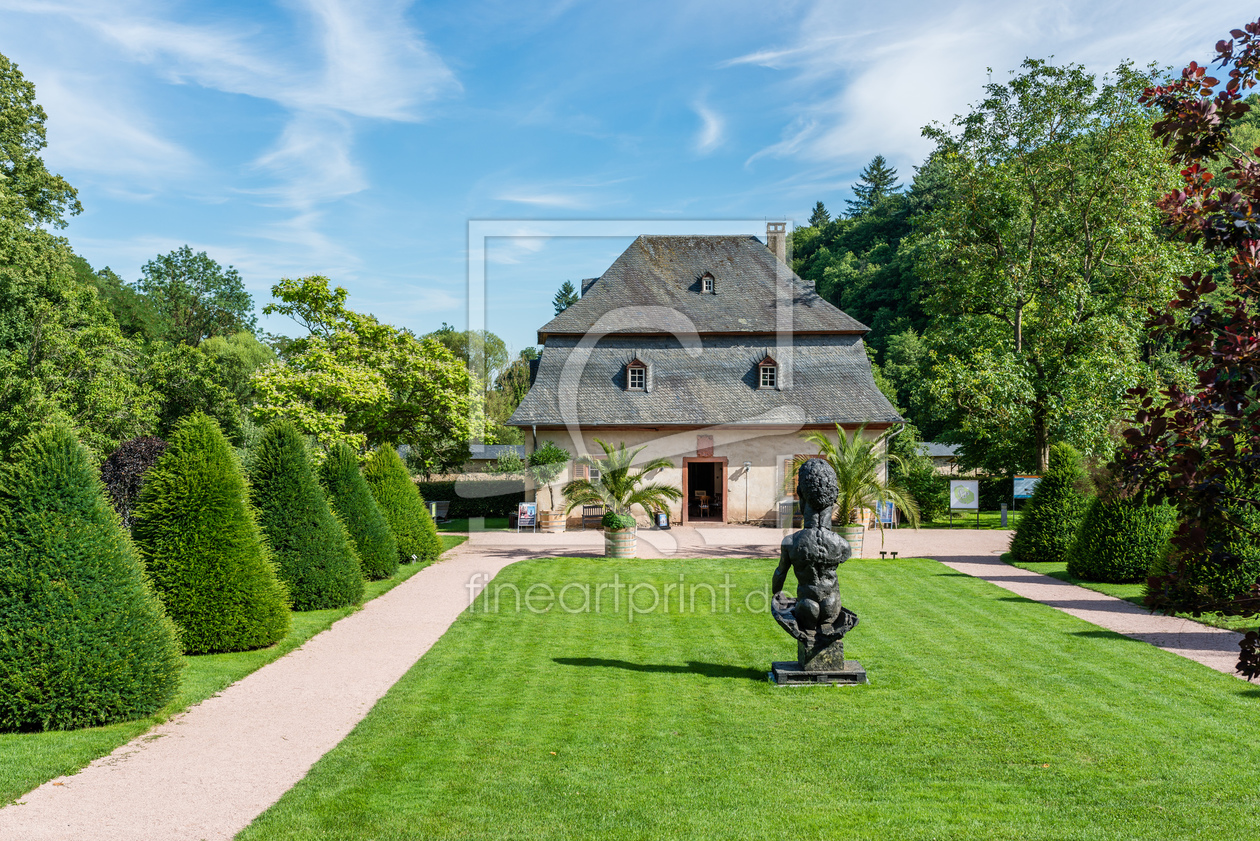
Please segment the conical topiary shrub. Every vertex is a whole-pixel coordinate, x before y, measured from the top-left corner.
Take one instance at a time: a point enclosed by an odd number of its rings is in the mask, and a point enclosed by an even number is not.
[[[320,478],[330,504],[345,525],[359,557],[364,577],[373,580],[388,578],[397,570],[399,561],[398,544],[383,513],[360,470],[358,457],[350,447],[343,443],[338,443],[331,449],[319,471]]]
[[[287,586],[293,609],[301,611],[340,607],[362,601],[363,579],[358,556],[350,542],[345,528],[335,517],[316,478],[305,444],[299,431],[290,421],[278,421],[268,427],[253,451],[251,499],[259,514],[259,522],[271,545],[281,578]]]
[[[248,499],[246,482],[233,452],[216,422],[199,411],[181,420],[171,435],[169,447],[149,471],[133,519],[133,536],[158,594],[179,629],[186,654],[247,650],[270,645],[286,635],[290,621],[287,590],[279,579],[269,549]]]
[[[1161,580],[1169,571],[1176,553],[1162,555],[1152,565],[1146,591],[1148,602],[1153,598],[1158,602],[1158,609],[1192,611],[1207,606],[1220,604],[1248,596],[1260,576],[1260,514],[1254,506],[1230,500],[1223,511],[1234,524],[1224,526],[1209,544],[1237,558],[1240,563],[1227,567],[1209,557],[1187,558],[1176,581]],[[1234,478],[1226,482],[1232,496],[1253,500],[1257,491],[1240,479]]]
[[[1122,498],[1099,495],[1089,502],[1077,536],[1067,557],[1067,572],[1074,577],[1088,581],[1119,583],[1144,581],[1150,573],[1150,568],[1166,554],[1168,541],[1176,524],[1175,510],[1165,504],[1149,505],[1143,497]]]
[[[1022,513],[1011,547],[1011,554],[1020,562],[1042,562],[1065,561],[1075,539],[1088,498],[1085,491],[1087,480],[1079,453],[1065,442],[1051,446],[1048,468]]]
[[[392,447],[382,446],[371,455],[363,467],[363,475],[382,510],[396,539],[401,563],[432,562],[441,554],[441,544],[436,527],[419,492],[398,455]]]
[[[0,470],[0,730],[49,730],[99,725],[146,715],[163,707],[176,692],[182,664],[177,632],[145,578],[138,555],[106,498],[106,492],[85,450],[67,428],[52,427],[36,433],[15,448],[13,461]]]

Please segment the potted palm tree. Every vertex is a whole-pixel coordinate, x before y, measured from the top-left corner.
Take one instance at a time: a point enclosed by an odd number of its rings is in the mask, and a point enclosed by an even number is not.
[[[632,470],[632,464],[644,446],[629,452],[623,443],[614,448],[611,444],[595,439],[605,454],[604,458],[581,457],[578,461],[598,469],[598,480],[577,479],[564,485],[563,494],[568,500],[567,512],[581,505],[603,505],[607,511],[604,516],[606,557],[634,557],[637,543],[636,522],[631,511],[633,505],[639,505],[649,515],[668,510],[668,502],[679,500],[682,495],[680,489],[664,484],[646,482],[646,474],[652,471],[673,466],[668,458],[653,459]]]
[[[858,428],[850,435],[837,423],[837,442],[832,442],[823,431],[810,432],[805,439],[819,447],[819,456],[825,459],[836,472],[839,490],[836,507],[837,515],[843,525],[842,533],[851,546],[854,557],[861,557],[865,527],[862,522],[864,509],[876,508],[882,503],[891,502],[899,509],[914,528],[918,527],[919,514],[917,502],[901,484],[883,477],[885,460],[899,467],[904,467],[900,456],[886,452],[890,431],[886,430],[877,437],[868,439],[864,435],[865,425]],[[883,524],[876,520],[882,530]]]

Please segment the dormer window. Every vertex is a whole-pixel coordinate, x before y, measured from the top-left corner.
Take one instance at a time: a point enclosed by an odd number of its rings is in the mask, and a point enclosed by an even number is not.
[[[758,381],[760,389],[777,389],[778,385],[778,367],[776,361],[767,356],[763,361],[759,363],[759,374]]]
[[[626,375],[627,389],[631,390],[646,391],[647,370],[645,365],[640,362],[636,361],[628,364],[626,370]]]
[[[714,294],[714,278],[712,274],[706,272],[700,279],[700,292],[707,294]]]

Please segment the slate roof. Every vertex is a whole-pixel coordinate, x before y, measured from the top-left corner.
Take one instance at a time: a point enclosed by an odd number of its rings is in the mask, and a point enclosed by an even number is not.
[[[508,423],[519,426],[554,426],[573,420],[583,425],[670,426],[897,423],[903,420],[874,384],[862,339],[857,335],[818,335],[796,343],[788,355],[792,359],[791,384],[781,389],[758,389],[757,366],[768,354],[779,359],[782,373],[787,364],[780,352],[763,337],[703,336],[701,347],[685,348],[675,337],[604,336],[590,349],[579,347],[580,338],[551,336],[544,349],[534,384]],[[636,358],[649,365],[648,391],[626,390],[625,365]]]
[[[584,296],[539,330],[538,344],[545,344],[551,335],[585,335],[607,315],[616,329],[641,333],[669,333],[658,311],[646,308],[666,308],[685,315],[699,333],[774,333],[779,327],[776,303],[776,275],[782,274],[792,303],[792,332],[865,334],[867,327],[824,300],[809,282],[798,277],[757,239],[750,236],[639,236],[600,278],[583,282]],[[700,293],[700,279],[706,272],[714,277],[714,293]]]

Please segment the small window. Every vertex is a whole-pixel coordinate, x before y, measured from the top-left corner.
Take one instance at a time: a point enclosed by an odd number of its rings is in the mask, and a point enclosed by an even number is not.
[[[593,483],[598,483],[600,479],[600,472],[598,468],[592,465],[583,464],[574,462],[573,479],[586,479]]]
[[[777,388],[777,365],[771,364],[762,364],[760,367],[760,388]]]
[[[702,292],[707,293],[713,293],[713,285],[714,279],[710,276],[703,277],[701,282]]]
[[[646,390],[646,367],[640,364],[632,364],[627,367],[627,388],[630,390]]]

